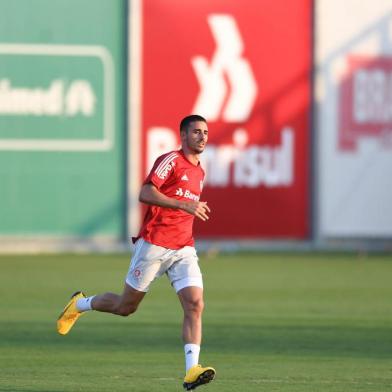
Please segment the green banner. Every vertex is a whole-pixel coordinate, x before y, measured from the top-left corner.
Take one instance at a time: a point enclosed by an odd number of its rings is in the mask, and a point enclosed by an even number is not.
[[[122,0],[34,0],[15,0],[11,2],[0,1],[0,111],[0,236],[74,236],[79,237],[102,236],[118,239],[124,238],[125,218],[125,87],[125,44],[126,2]]]

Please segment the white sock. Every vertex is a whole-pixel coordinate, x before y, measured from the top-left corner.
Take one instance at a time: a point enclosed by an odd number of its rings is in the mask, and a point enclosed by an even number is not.
[[[193,344],[185,344],[184,349],[185,353],[185,357],[186,373],[192,367],[198,364],[199,359],[200,347],[199,345]]]
[[[77,300],[76,304],[76,308],[81,312],[92,310],[91,304],[92,300],[95,296],[91,296],[86,298],[81,298]]]

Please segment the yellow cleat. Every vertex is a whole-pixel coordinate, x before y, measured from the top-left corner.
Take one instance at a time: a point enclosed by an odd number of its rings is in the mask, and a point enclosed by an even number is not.
[[[57,321],[57,329],[58,333],[64,335],[68,333],[74,324],[77,320],[83,313],[79,312],[76,307],[76,303],[78,299],[86,297],[83,292],[78,291],[71,296],[71,299],[65,307],[63,311],[60,315]]]
[[[207,384],[215,378],[216,372],[214,368],[210,367],[203,367],[200,365],[195,365],[189,369],[184,379],[183,388],[188,391],[196,388],[201,385]]]

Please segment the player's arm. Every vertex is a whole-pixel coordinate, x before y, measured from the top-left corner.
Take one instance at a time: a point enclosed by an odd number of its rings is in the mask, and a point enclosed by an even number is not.
[[[142,186],[139,196],[139,201],[147,204],[154,205],[166,208],[181,209],[199,218],[204,221],[208,220],[209,218],[207,214],[210,212],[210,208],[207,206],[207,202],[195,201],[184,201],[169,197],[160,192],[152,183],[147,183]]]

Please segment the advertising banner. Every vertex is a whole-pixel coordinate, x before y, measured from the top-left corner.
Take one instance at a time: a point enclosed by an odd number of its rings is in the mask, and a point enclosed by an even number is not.
[[[391,3],[387,0],[381,0],[375,3],[368,0],[357,7],[355,17],[347,28],[347,15],[357,3],[353,0],[343,3],[337,0],[320,2],[316,21],[318,41],[316,58],[317,68],[316,98],[318,102],[317,118],[315,125],[318,133],[317,160],[317,214],[318,220],[316,230],[319,241],[390,239],[392,235],[392,175],[392,31],[390,27],[392,22]]]
[[[246,238],[305,239],[309,233],[309,202],[308,195],[311,46],[311,24],[312,4],[310,0],[277,1],[257,0],[235,1],[188,0],[150,0],[141,2],[142,23],[141,58],[141,116],[140,124],[142,152],[141,178],[145,177],[157,156],[179,146],[179,121],[188,114],[200,114],[209,121],[209,143],[202,157],[207,176],[204,185],[202,200],[208,201],[212,212],[208,224],[196,221],[196,234],[198,238]]]
[[[125,108],[124,101],[125,1],[102,0],[55,2],[48,0],[41,0],[36,2],[22,1],[0,5],[1,22],[0,33],[0,236],[5,237],[83,238],[102,236],[117,240],[124,238],[125,219],[124,150],[124,126]]]
[[[342,151],[352,151],[354,154],[358,147],[358,140],[365,138],[371,138],[380,140],[381,144],[392,147],[392,57],[382,56],[366,56],[352,55],[347,57],[347,62],[348,66],[340,88],[340,107],[339,130],[339,146]]]

